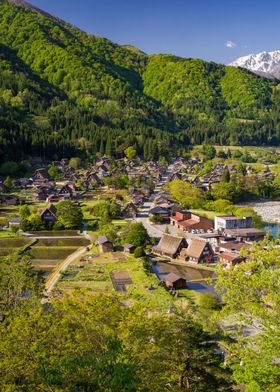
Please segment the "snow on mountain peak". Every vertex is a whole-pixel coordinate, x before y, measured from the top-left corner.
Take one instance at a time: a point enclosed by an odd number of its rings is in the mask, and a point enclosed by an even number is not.
[[[279,78],[280,76],[280,50],[269,52],[265,51],[257,54],[251,54],[240,58],[228,65],[232,66],[239,67],[247,69],[255,73],[263,75],[263,76]]]

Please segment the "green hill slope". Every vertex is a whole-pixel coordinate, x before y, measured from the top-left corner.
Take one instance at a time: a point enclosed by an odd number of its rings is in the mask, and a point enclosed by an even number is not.
[[[32,9],[24,3],[20,6],[5,0],[0,0],[0,151],[2,160],[11,159],[12,151],[16,151],[19,159],[32,155],[40,155],[44,157],[79,155],[91,157],[98,152],[121,156],[126,146],[133,145],[148,159],[171,155],[191,143],[212,142],[258,144],[272,144],[280,141],[277,129],[278,118],[276,82],[267,80],[243,70],[194,59],[184,59],[169,55],[150,56],[130,46],[119,46],[106,39],[89,35],[58,19]]]

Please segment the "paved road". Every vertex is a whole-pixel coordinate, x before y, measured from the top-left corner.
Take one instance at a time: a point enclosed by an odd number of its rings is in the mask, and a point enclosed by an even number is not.
[[[51,274],[46,283],[45,292],[48,296],[50,294],[60,277],[61,272],[66,270],[70,264],[78,258],[80,257],[87,252],[87,247],[82,247],[84,248],[80,248],[73,253],[64,260],[52,274]]]
[[[139,208],[137,215],[137,222],[141,222],[143,224],[147,231],[150,237],[162,238],[164,231],[158,228],[149,221],[149,212],[154,206],[154,200],[156,196],[161,190],[162,186],[166,183],[168,178],[166,174],[158,184],[156,184],[154,192],[152,193],[148,202],[145,202],[141,208]]]

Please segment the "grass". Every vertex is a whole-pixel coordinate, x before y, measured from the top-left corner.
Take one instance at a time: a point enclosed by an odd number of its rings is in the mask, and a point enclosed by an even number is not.
[[[9,231],[0,231],[0,239],[13,238],[22,238],[22,236],[20,234],[11,232]],[[1,244],[0,247],[1,249]]]
[[[222,213],[218,213],[213,211],[209,211],[201,209],[197,209],[195,210],[191,210],[192,213],[203,216],[207,217],[208,219],[212,219],[212,220],[214,219],[216,215],[222,215]]]
[[[66,275],[58,282],[58,289],[64,290],[85,289],[93,293],[113,293],[121,298],[120,300],[130,304],[139,303],[143,305],[147,305],[151,308],[167,311],[170,301],[173,299],[158,280],[155,274],[151,273],[146,274],[143,268],[143,263],[141,259],[137,259],[132,255],[126,256],[122,253],[110,253],[97,256],[88,260],[88,264],[77,261],[70,266]],[[114,271],[122,271],[127,270],[134,284],[126,285],[126,292],[116,292],[110,278],[110,273]],[[174,300],[186,305],[189,301],[190,296],[186,292],[182,297]],[[148,290],[148,286],[153,286],[154,290]],[[96,255],[96,248],[91,251]]]

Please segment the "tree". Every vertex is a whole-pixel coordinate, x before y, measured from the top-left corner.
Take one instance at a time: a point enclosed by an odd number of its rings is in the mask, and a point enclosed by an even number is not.
[[[156,392],[167,390],[176,392],[185,391],[232,391],[229,374],[221,368],[222,356],[215,351],[216,346],[211,339],[204,334],[200,324],[194,321],[189,313],[173,308],[173,315],[167,317],[162,315],[158,316],[148,317],[142,312],[127,319],[123,325],[122,339],[126,348],[125,353],[129,361],[137,363],[139,368],[138,373],[141,379],[141,386],[145,389]]]
[[[242,175],[245,176],[247,172],[246,165],[245,165],[242,163],[240,163],[237,167],[237,172]]]
[[[108,223],[112,221],[112,219],[116,218],[118,213],[119,209],[117,205],[114,201],[110,202],[111,201],[100,201],[93,206],[93,213],[95,217],[99,217],[102,223],[104,224]]]
[[[16,162],[12,161],[8,161],[4,163],[0,166],[0,173],[4,175],[13,175],[17,173],[19,169],[19,165]]]
[[[57,214],[58,222],[62,224],[65,229],[80,229],[81,227],[83,216],[82,212],[79,206],[75,205],[73,202],[69,201],[63,201],[57,204]]]
[[[223,183],[221,182],[214,185],[210,192],[212,196],[215,200],[222,199],[226,200],[233,201],[236,195],[236,190],[232,183]]]
[[[48,168],[48,174],[49,174],[51,178],[56,179],[58,179],[59,178],[61,174],[61,170],[56,166],[53,165]]]
[[[7,177],[6,178],[3,183],[5,187],[6,187],[8,191],[10,191],[13,185],[13,182],[9,176]]]
[[[29,206],[25,204],[20,207],[19,212],[21,219],[25,219],[29,217],[31,214],[31,212]]]
[[[220,315],[221,320],[229,319],[237,326],[250,326],[256,332],[249,335],[243,334],[241,328],[234,328],[231,337],[235,339],[235,343],[230,344],[228,358],[233,370],[236,381],[241,384],[246,384],[251,391],[277,391],[279,384],[279,370],[280,332],[279,325],[280,311],[279,302],[280,280],[280,249],[275,246],[275,242],[266,242],[255,247],[250,251],[244,251],[249,257],[248,261],[239,265],[238,268],[225,269],[219,268],[216,288],[221,295],[225,305]]]
[[[126,148],[124,152],[127,158],[130,160],[134,159],[136,156],[137,152],[134,147],[131,146],[127,148],[127,150]]]
[[[204,154],[207,158],[209,160],[213,159],[216,155],[216,150],[214,146],[210,145],[203,145],[202,148],[202,150]]]
[[[146,229],[142,223],[135,223],[130,226],[130,229],[125,239],[125,243],[129,243],[138,247],[143,246],[149,241],[149,236]]]
[[[174,180],[168,184],[169,191],[172,196],[180,205],[183,208],[189,209],[190,208],[197,208],[201,207],[203,200],[203,196],[201,190],[197,188],[191,184],[182,180]]]
[[[29,216],[22,219],[21,225],[21,229],[24,231],[37,231],[44,230],[45,228],[45,224],[42,220],[40,216],[38,214],[34,213]]]
[[[144,248],[142,246],[138,246],[135,250],[134,252],[134,256],[137,258],[140,258],[146,256],[146,254]]]
[[[221,179],[221,182],[224,182],[229,183],[230,181],[230,172],[228,168],[226,168],[223,172]]]
[[[115,242],[118,236],[117,230],[115,225],[111,224],[106,224],[102,226],[98,233],[99,235],[103,235],[107,237],[110,241]]]
[[[81,163],[81,159],[78,157],[74,157],[70,159],[69,162],[68,166],[74,168],[74,169],[78,169],[80,167]]]
[[[117,326],[127,312],[119,306],[118,300],[104,296],[86,297],[80,294],[71,298],[52,302],[51,310],[41,306],[39,300],[21,312],[17,308],[18,314],[5,327],[1,326],[0,347],[0,364],[1,370],[0,389],[4,391],[18,389],[22,390],[65,391],[81,391],[136,392],[139,381],[135,374],[134,366],[128,363],[123,354],[124,349],[121,342],[116,333]]]

